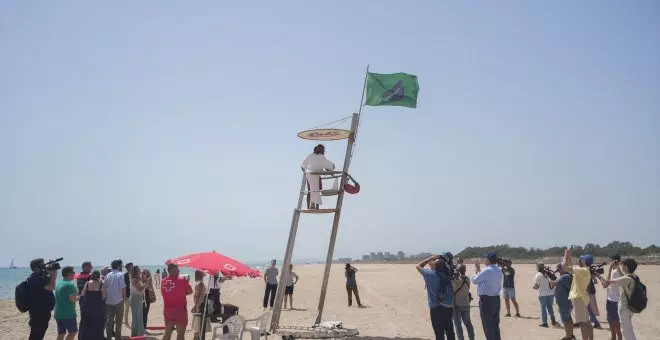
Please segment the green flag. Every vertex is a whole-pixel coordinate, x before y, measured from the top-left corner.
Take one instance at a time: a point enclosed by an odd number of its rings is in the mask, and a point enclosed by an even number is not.
[[[412,108],[416,108],[419,88],[417,76],[404,73],[384,74],[368,73],[367,78],[367,88],[365,105],[376,106],[402,106]]]

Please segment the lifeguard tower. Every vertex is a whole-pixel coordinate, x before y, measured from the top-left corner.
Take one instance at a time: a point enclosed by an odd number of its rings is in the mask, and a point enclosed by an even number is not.
[[[303,202],[305,195],[309,194],[306,185],[306,176],[303,172],[297,205],[294,210],[282,270],[279,281],[270,328],[271,332],[279,334],[285,339],[304,338],[320,339],[325,338],[339,338],[355,336],[359,334],[357,329],[348,329],[337,323],[322,323],[322,316],[336,239],[344,196],[346,192],[354,194],[358,192],[360,188],[358,183],[348,173],[352,156],[359,123],[360,113],[356,113],[337,122],[351,119],[350,130],[331,128],[320,128],[302,131],[298,135],[301,139],[320,141],[334,141],[347,139],[346,152],[342,171],[326,171],[311,174],[320,176],[323,181],[331,180],[339,185],[333,185],[331,189],[321,190],[322,196],[337,196],[335,208],[303,209]],[[281,326],[279,324],[284,294],[285,280],[288,275],[298,227],[301,214],[335,214],[330,238],[316,317],[311,327]],[[336,122],[325,124],[328,125]]]

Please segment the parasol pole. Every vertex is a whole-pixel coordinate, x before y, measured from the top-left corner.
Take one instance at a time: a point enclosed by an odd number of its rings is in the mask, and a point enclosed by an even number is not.
[[[333,259],[333,254],[336,241],[343,202],[344,194],[344,187],[347,180],[347,176],[351,160],[362,110],[367,87],[367,83],[369,72],[369,65],[367,65],[360,105],[358,113],[353,114],[349,139],[347,145],[341,181],[339,188],[340,190],[338,195],[330,240],[326,260],[322,285],[316,317],[314,325],[318,325],[321,323],[323,310],[326,296],[331,266]]]
[[[208,284],[206,288],[205,301],[204,305],[203,306],[204,312],[203,310],[202,317],[203,315],[201,322],[202,322],[200,336],[200,340],[205,340],[206,328],[206,324],[207,324],[206,320],[207,316],[208,302],[210,290],[211,280],[213,277],[208,271],[207,273],[209,276]]]

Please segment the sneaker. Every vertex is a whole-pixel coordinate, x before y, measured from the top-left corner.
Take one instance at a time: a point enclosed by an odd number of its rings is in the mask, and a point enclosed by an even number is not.
[[[540,327],[547,328],[549,327],[547,323],[543,323],[539,325]]]
[[[505,314],[505,317],[511,317],[511,315],[512,314],[509,313]]]
[[[593,328],[598,329],[602,329],[602,328],[601,324],[597,324],[593,326]]]
[[[517,317],[521,317],[522,316],[518,313],[517,312],[515,316]]]
[[[552,326],[556,327],[560,325],[555,321],[552,321]]]

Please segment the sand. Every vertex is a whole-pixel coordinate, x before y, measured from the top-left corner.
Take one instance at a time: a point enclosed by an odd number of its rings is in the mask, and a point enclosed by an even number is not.
[[[342,320],[345,324],[358,327],[360,334],[359,339],[433,339],[423,280],[412,265],[394,264],[358,264],[357,278],[362,301],[368,308],[360,309],[356,307],[348,308],[342,265],[333,265],[323,320]],[[536,293],[531,287],[536,267],[532,265],[518,265],[516,278],[517,294],[523,318],[501,318],[502,339],[559,339],[564,335],[561,329],[547,329],[538,327],[540,311]],[[294,311],[283,310],[281,325],[294,325],[309,326],[313,322],[317,306],[323,269],[322,265],[299,265],[294,270],[301,277],[294,294]],[[633,318],[638,339],[658,339],[660,332],[660,303],[654,297],[660,290],[660,266],[643,266],[638,269],[638,273],[647,286],[650,298],[648,309]],[[223,300],[240,306],[240,314],[247,318],[252,318],[261,314],[264,285],[263,280],[240,278],[226,282],[222,288]],[[2,300],[0,304],[0,339],[28,339],[27,315],[19,313],[11,300]],[[598,286],[598,298],[604,330],[595,330],[595,339],[609,339],[605,314],[605,290]],[[162,299],[158,295],[158,301],[153,305],[149,317],[149,325],[162,325]],[[479,312],[475,299],[471,314],[478,339],[485,339],[479,318]],[[46,339],[55,339],[55,322],[51,322]],[[160,339],[159,331],[149,338]],[[192,339],[192,334],[189,330],[186,339]],[[468,274],[475,271],[470,264]],[[476,295],[476,288],[472,286],[472,293]],[[504,304],[502,304],[502,317],[504,314]],[[126,327],[122,333],[128,334]]]

